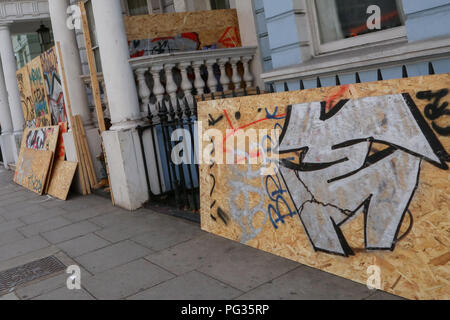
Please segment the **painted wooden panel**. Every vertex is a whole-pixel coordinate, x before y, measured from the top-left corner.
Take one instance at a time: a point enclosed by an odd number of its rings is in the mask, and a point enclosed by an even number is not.
[[[36,116],[32,93],[30,83],[30,79],[27,65],[16,72],[18,87],[21,100],[21,104],[24,116],[25,124],[27,128],[34,128],[36,124],[35,121]]]
[[[53,156],[53,152],[49,151],[36,150],[25,148],[19,157],[14,177],[14,182],[40,195],[43,194]]]
[[[53,168],[51,176],[51,180],[49,185],[48,194],[52,196],[61,200],[66,200],[77,168],[78,162],[72,162],[57,160]]]
[[[47,51],[41,54],[41,62],[47,97],[47,102],[52,118],[52,122],[54,125],[68,121],[68,118],[66,113],[64,97],[62,85],[61,80],[59,73],[59,69],[58,60],[55,47],[52,47]]]
[[[381,271],[379,286],[382,290],[411,299],[450,299],[450,244],[449,173],[450,125],[448,104],[450,100],[450,74],[440,75],[341,86],[204,102],[199,103],[198,112],[204,134],[201,149],[205,164],[201,164],[201,222],[204,230],[363,284],[377,285],[374,269]],[[249,137],[236,146],[233,141],[244,134]],[[231,161],[224,165],[226,156]]]
[[[237,13],[235,9],[229,10],[220,10],[174,13],[145,15],[124,17],[125,28],[130,45],[131,56],[134,57],[145,55],[187,50],[196,50],[206,48],[223,48],[240,47],[241,43]]]
[[[29,78],[32,95],[32,101],[34,105],[36,118],[36,127],[43,127],[52,125],[51,113],[48,106],[44,77],[42,69],[41,60],[40,55],[34,59],[27,65],[28,69]]]

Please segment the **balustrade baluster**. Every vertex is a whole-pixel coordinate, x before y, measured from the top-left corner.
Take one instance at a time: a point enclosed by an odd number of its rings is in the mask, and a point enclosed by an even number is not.
[[[195,80],[194,85],[197,91],[197,95],[201,95],[204,94],[205,83],[201,76],[201,71],[200,69],[203,64],[203,61],[195,61],[194,60],[193,65],[195,76]]]
[[[141,111],[142,113],[146,112],[148,106],[150,102],[150,98],[151,92],[146,82],[145,75],[145,74],[147,70],[146,68],[140,68],[136,70],[137,79],[138,83],[138,92],[142,103],[141,106]]]
[[[250,56],[244,56],[242,60],[244,69],[244,73],[243,80],[245,81],[246,85],[247,89],[248,88],[252,87],[254,78],[250,70],[249,63],[252,59],[252,57]]]
[[[207,84],[211,92],[212,93],[213,93],[217,92],[217,88],[218,82],[215,76],[213,67],[216,63],[216,59],[209,59],[211,60],[207,60],[206,63],[208,74],[208,79]]]
[[[228,91],[229,89],[230,80],[226,72],[226,64],[228,63],[229,59],[227,58],[220,58],[218,62],[221,74],[220,81],[220,83],[223,89],[223,91]]]
[[[240,62],[240,58],[235,57],[230,60],[232,68],[233,73],[232,77],[232,81],[234,85],[234,89],[236,90],[240,88],[241,86],[241,76],[239,75],[237,63]]]
[[[156,65],[151,67],[151,73],[153,77],[154,81],[154,83],[153,92],[156,97],[158,103],[162,103],[165,91],[165,89],[162,84],[161,82],[160,73],[162,69],[163,71],[163,66],[161,65]]]

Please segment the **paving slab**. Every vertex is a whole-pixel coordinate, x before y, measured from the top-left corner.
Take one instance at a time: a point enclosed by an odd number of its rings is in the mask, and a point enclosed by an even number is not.
[[[26,285],[16,289],[16,293],[19,298],[25,300],[32,299],[36,297],[66,286],[67,280],[70,275],[64,272],[46,278],[42,280],[41,279],[32,283],[26,284]]]
[[[132,240],[154,251],[160,251],[195,238],[205,234],[197,224],[174,219],[173,221],[163,223],[157,222],[152,223],[148,231],[131,239]]]
[[[62,216],[69,220],[73,222],[79,222],[85,220],[87,220],[95,217],[109,212],[114,211],[114,207],[109,203],[105,203],[101,205],[95,205],[97,206],[87,208],[77,211],[70,211],[63,214]]]
[[[145,220],[132,218],[130,217],[129,219],[125,220],[120,224],[116,224],[112,226],[108,227],[96,232],[99,236],[109,241],[114,243],[122,241],[131,238],[149,231],[151,228],[149,224],[147,224]]]
[[[25,238],[22,234],[17,231],[18,230],[12,229],[14,230],[3,231],[5,232],[0,233],[0,247],[8,244],[22,240]]]
[[[173,278],[176,276],[159,267],[143,259],[140,259],[110,270],[101,273],[90,278],[84,285],[89,292],[98,299],[107,300],[115,300],[124,298],[137,293]]]
[[[119,225],[128,221],[132,218],[132,213],[130,213],[122,209],[118,208],[116,208],[116,210],[97,216],[93,218],[89,219],[89,221],[104,228],[110,227],[114,225]]]
[[[96,225],[87,221],[83,221],[78,223],[72,224],[62,228],[48,232],[42,234],[42,236],[52,243],[55,244],[59,243],[85,235],[94,232],[100,228]]]
[[[131,300],[230,300],[242,294],[242,292],[197,271],[192,271],[144,291],[128,298]]]
[[[19,228],[18,230],[27,237],[30,237],[38,234],[43,233],[57,229],[61,228],[70,224],[71,224],[71,221],[60,216],[58,216],[53,218],[23,227]]]
[[[92,233],[58,244],[59,249],[60,248],[70,256],[73,257],[77,257],[82,255],[110,245],[111,243],[104,239],[103,239]]]
[[[40,236],[33,236],[35,237],[28,238],[12,243],[0,247],[0,261],[5,261],[34,251],[40,249],[50,246],[50,243],[44,239]]]
[[[204,234],[206,235],[185,242],[162,251],[147,256],[146,259],[178,275],[179,275],[198,269],[224,254],[228,251],[240,245],[236,243],[210,234]]]
[[[7,301],[15,301],[20,300],[18,296],[13,292],[8,294],[7,294],[1,297],[0,296],[0,300]]]
[[[31,215],[27,215],[19,218],[22,221],[26,224],[32,224],[50,219],[61,215],[65,213],[66,212],[65,210],[61,208],[56,207],[54,208],[45,208],[39,211],[34,211]]]
[[[407,300],[405,298],[390,294],[386,292],[381,291],[377,291],[377,292],[365,299],[366,300],[380,300],[378,301],[385,300]]]
[[[92,272],[94,275],[99,273],[141,258],[149,254],[150,250],[129,240],[127,240],[122,242],[88,253],[74,259],[78,262],[90,272]]]
[[[302,266],[290,272],[243,295],[238,299],[245,300],[337,300],[358,300],[366,298],[374,294],[373,290],[369,290],[366,286],[352,281],[346,280],[322,271],[305,266]]]
[[[200,267],[198,270],[208,275],[243,291],[247,291],[257,287],[268,281],[272,280],[298,267],[298,263],[252,248],[242,245],[231,249]]]
[[[33,300],[95,300],[87,291],[83,289],[77,290],[70,290],[66,288],[68,287],[63,287],[42,295],[40,295],[32,299]]]

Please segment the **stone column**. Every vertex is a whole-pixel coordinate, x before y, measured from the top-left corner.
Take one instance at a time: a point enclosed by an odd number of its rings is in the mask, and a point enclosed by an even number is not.
[[[262,64],[261,51],[259,47],[258,37],[256,27],[253,0],[238,0],[234,2],[237,11],[240,28],[240,34],[243,47],[244,46],[257,46],[258,49],[254,58],[251,62],[251,69],[257,86],[264,89],[264,83],[261,77],[263,70]]]
[[[138,133],[136,129],[141,117],[135,78],[129,63],[129,55],[128,44],[123,19],[120,0],[92,0],[93,10],[105,84],[111,116],[112,126],[111,131],[106,131],[102,134],[110,173],[111,188],[116,205],[129,210],[135,210],[141,207],[148,199],[148,188],[145,176],[145,168]]]
[[[66,11],[70,4],[70,0],[49,0],[49,9],[53,32],[55,43],[59,41],[61,46],[62,58],[64,64],[67,83],[67,89],[71,103],[71,106],[73,115],[79,115],[82,117],[84,126],[88,129],[93,128],[93,120],[89,109],[87,96],[85,87],[80,77],[83,74],[81,60],[74,30],[69,29],[66,23],[68,15]]]
[[[92,3],[97,35],[100,51],[102,66],[106,89],[108,94],[108,100],[111,114],[112,130],[120,130],[126,128],[136,127],[137,121],[141,118],[135,78],[129,63],[129,54],[128,43],[124,25],[122,12],[120,4],[120,0],[94,0]]]
[[[17,70],[15,57],[12,44],[11,36],[8,24],[0,24],[0,54],[4,73],[4,77],[8,96],[9,105],[13,127],[14,135],[21,136],[24,128],[24,118],[18,86],[17,82],[16,71]],[[19,142],[20,138],[18,138]]]
[[[14,141],[13,136],[13,126],[11,118],[11,113],[9,107],[8,94],[4,78],[3,66],[0,61],[0,120],[1,130],[0,143],[1,149],[4,165],[7,168],[8,163],[12,163],[15,161],[14,152],[12,148],[12,145]]]

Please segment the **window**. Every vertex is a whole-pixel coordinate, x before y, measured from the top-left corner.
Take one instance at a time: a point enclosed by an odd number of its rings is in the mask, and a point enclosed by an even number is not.
[[[405,37],[404,18],[402,4],[402,0],[310,0],[309,5],[313,21],[313,33],[315,40],[317,53],[324,53],[364,45],[384,42]],[[372,29],[368,27],[369,18],[373,15],[373,12],[368,13],[368,8],[374,5],[378,6],[381,10],[380,15],[380,29]]]
[[[211,8],[212,10],[225,9],[230,9],[230,5],[229,0],[211,0]]]
[[[149,14],[148,5],[148,4],[147,0],[127,0],[127,3],[129,15],[142,15]]]

